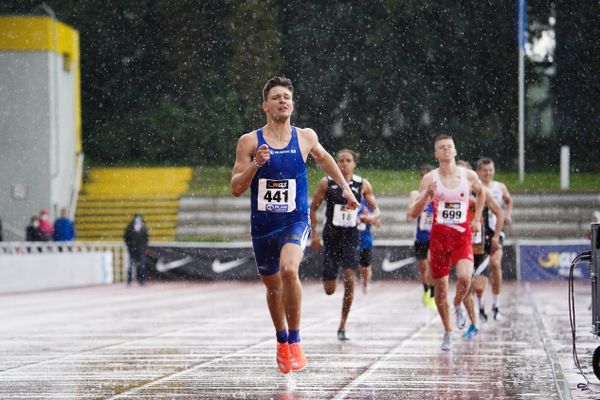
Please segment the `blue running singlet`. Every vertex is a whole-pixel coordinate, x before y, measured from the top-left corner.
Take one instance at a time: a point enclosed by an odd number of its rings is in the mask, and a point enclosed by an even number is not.
[[[258,169],[251,183],[251,234],[253,238],[260,238],[277,232],[294,223],[302,222],[310,225],[308,199],[308,190],[307,169],[300,149],[296,127],[292,127],[291,139],[286,147],[279,149],[269,146],[270,158],[263,166]],[[257,129],[258,147],[266,143],[264,139],[262,129]]]
[[[371,231],[371,224],[360,223],[357,227],[360,233],[360,249],[371,249],[373,246],[373,237]],[[359,216],[367,211],[370,212],[369,213],[373,211],[366,201],[364,197],[361,200],[360,206],[358,214]]]
[[[430,238],[430,233],[432,225],[433,219],[433,205],[430,201],[426,206],[417,219],[416,222],[415,241],[420,242],[429,242]]]

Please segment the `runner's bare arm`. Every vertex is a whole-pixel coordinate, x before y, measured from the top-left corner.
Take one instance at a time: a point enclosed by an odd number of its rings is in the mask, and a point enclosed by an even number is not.
[[[369,213],[363,214],[360,216],[361,222],[369,224],[374,224],[381,215],[381,212],[378,206],[375,196],[373,192],[372,186],[368,180],[364,179],[362,189],[363,189],[362,194],[365,199],[371,210]]]
[[[433,178],[431,173],[427,173],[421,180],[419,189],[419,193],[413,203],[411,210],[410,217],[415,220],[423,210],[428,203],[432,201],[435,194],[436,184]]]
[[[502,197],[505,204],[506,205],[504,213],[504,220],[507,225],[508,225],[512,224],[512,220],[511,215],[513,204],[512,198],[505,184],[501,184],[502,190]]]
[[[415,190],[414,190],[410,192],[406,216],[407,223],[415,220],[415,218],[412,218],[412,214],[415,206],[415,202],[419,194],[419,191]]]
[[[326,195],[327,189],[327,177],[324,177],[319,183],[317,191],[314,195],[310,206],[310,210],[311,234],[311,247],[318,249],[320,248],[320,237],[318,233],[318,227],[316,213],[318,209],[322,203]]]
[[[471,232],[477,232],[480,228],[478,221],[480,221],[483,209],[486,199],[486,193],[483,186],[480,181],[476,173],[471,170],[467,170],[468,178],[470,184],[471,190],[476,195],[475,202],[476,207],[474,219],[470,223]]]
[[[504,223],[504,214],[501,207],[495,200],[488,188],[484,188],[486,193],[486,204],[491,212],[493,212],[496,217],[496,227],[494,233],[494,235],[491,240],[492,253],[500,247],[499,241],[500,236]]]
[[[310,140],[310,150],[309,152],[321,169],[337,183],[343,190],[343,196],[347,201],[346,208],[352,210],[357,209],[359,204],[349,186],[345,180],[334,159],[323,147],[319,142],[316,133],[310,129],[304,129],[305,137]]]
[[[236,160],[232,172],[232,177],[230,187],[231,192],[233,196],[238,197],[242,195],[249,187],[255,174],[259,167],[265,163],[266,159],[261,148],[260,164],[258,160],[259,156],[256,148],[258,143],[255,131],[241,136],[238,141],[236,152]],[[252,161],[256,159],[256,163]],[[255,155],[258,158],[254,159]]]

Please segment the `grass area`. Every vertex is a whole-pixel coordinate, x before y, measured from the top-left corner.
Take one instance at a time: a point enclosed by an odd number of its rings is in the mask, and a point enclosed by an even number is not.
[[[189,194],[200,196],[230,196],[231,167],[214,167],[201,166],[193,168],[193,176],[190,185]]]
[[[175,242],[231,242],[230,238],[226,236],[216,235],[175,235]]]
[[[355,173],[369,179],[377,195],[394,195],[405,194],[418,188],[419,182],[418,171],[400,171],[367,169],[357,168]],[[229,187],[231,176],[231,167],[209,167],[203,166],[201,167],[194,167],[194,171],[188,194],[200,196],[230,196]],[[518,173],[500,173],[496,175],[497,180],[504,182],[512,193],[561,192],[560,185],[560,177],[558,173],[526,173],[524,182],[520,183],[518,179]],[[597,173],[577,173],[570,176],[570,192],[600,192],[600,180]],[[325,175],[319,168],[309,168],[309,188],[311,193],[315,191],[319,180]],[[245,195],[249,194],[248,190]]]
[[[519,182],[518,173],[497,173],[496,179],[505,183],[511,192],[520,193],[553,192],[563,192],[560,187],[560,175],[557,173],[526,173],[524,183]],[[600,192],[600,176],[596,173],[573,173],[570,177],[570,188],[568,192],[578,193],[579,192]]]

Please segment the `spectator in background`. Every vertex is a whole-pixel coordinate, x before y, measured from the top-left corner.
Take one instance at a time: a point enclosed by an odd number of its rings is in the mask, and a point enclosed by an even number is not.
[[[130,263],[128,267],[127,278],[127,285],[130,286],[132,281],[133,265],[137,264],[136,275],[137,279],[141,286],[144,284],[145,276],[145,259],[144,254],[148,244],[148,232],[142,216],[139,214],[135,214],[133,218],[127,226],[124,235],[124,240],[129,252],[130,259]]]
[[[30,225],[26,227],[26,241],[46,241],[49,239],[43,233],[40,228],[40,223],[38,215],[33,215],[30,221]]]
[[[39,228],[43,235],[47,238],[44,240],[51,240],[53,236],[53,225],[51,221],[49,216],[48,209],[44,208],[40,210],[39,221]]]
[[[68,217],[68,213],[67,208],[62,208],[60,213],[60,217],[56,219],[54,223],[53,236],[53,241],[71,241],[75,239],[75,231],[74,224]]]

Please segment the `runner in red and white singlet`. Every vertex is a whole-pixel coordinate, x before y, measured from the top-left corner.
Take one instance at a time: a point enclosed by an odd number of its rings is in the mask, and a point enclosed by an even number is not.
[[[462,329],[466,324],[466,313],[462,305],[464,297],[468,295],[473,271],[473,257],[471,233],[478,230],[485,198],[484,190],[475,172],[455,165],[457,152],[452,137],[448,135],[439,135],[435,141],[435,156],[439,163],[438,168],[423,176],[420,185],[420,193],[415,201],[411,217],[417,217],[428,202],[434,202],[434,219],[430,239],[430,266],[434,287],[436,304],[444,327],[445,332],[440,349],[447,351],[451,349],[451,328],[449,312],[448,298],[449,275],[451,266],[454,265],[457,279],[453,304],[457,328]],[[469,197],[472,192],[476,194],[475,215],[471,220],[468,214]]]
[[[430,265],[432,278],[437,279],[449,275],[451,265],[455,265],[460,259],[466,259],[473,262],[473,255],[471,237],[471,232],[469,226],[470,221],[468,213],[470,192],[470,186],[467,176],[467,170],[461,167],[457,167],[459,178],[459,185],[453,188],[445,187],[440,178],[439,168],[431,172],[433,181],[437,185],[433,199],[434,216],[431,234],[437,240],[430,242]]]

